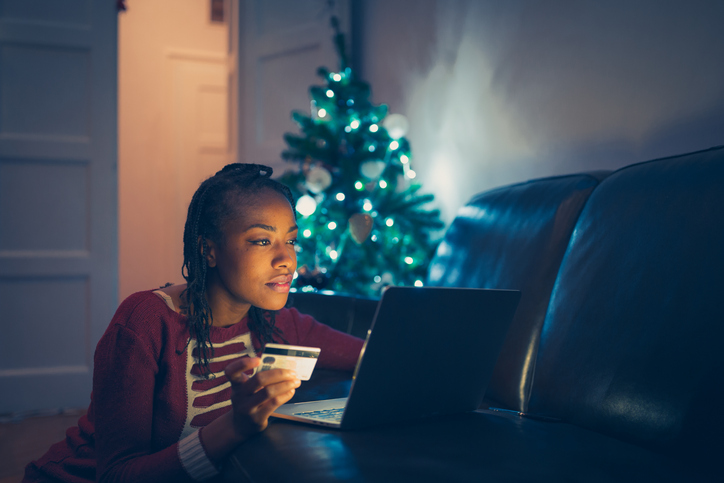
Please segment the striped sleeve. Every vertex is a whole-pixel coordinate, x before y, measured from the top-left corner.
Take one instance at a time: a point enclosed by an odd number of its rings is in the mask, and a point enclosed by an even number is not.
[[[183,467],[192,478],[197,481],[204,481],[219,475],[219,472],[207,455],[200,440],[199,431],[197,430],[185,438],[180,441],[178,447],[180,460]]]

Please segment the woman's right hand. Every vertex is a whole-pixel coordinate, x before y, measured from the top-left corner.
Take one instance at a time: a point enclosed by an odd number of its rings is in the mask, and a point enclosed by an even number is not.
[[[269,416],[280,406],[290,400],[301,383],[294,372],[286,369],[274,369],[257,373],[253,378],[244,373],[253,369],[262,362],[259,358],[243,357],[228,364],[224,371],[231,384],[232,393],[231,397],[234,429],[238,437],[243,440],[254,434],[264,430],[267,426]]]
[[[236,446],[258,432],[262,431],[268,426],[268,419],[275,409],[290,400],[301,383],[292,371],[278,369],[260,372],[251,378],[243,373],[257,367],[262,361],[258,358],[243,357],[228,364],[224,371],[231,385],[232,393],[231,400],[233,408],[201,429],[200,437],[207,455],[215,464],[220,465]]]

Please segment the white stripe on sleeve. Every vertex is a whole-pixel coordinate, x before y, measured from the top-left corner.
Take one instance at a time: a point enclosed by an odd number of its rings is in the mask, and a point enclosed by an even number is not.
[[[198,481],[203,481],[217,476],[219,472],[207,455],[200,440],[199,430],[197,430],[179,442],[179,455],[182,465],[188,474],[194,479]]]

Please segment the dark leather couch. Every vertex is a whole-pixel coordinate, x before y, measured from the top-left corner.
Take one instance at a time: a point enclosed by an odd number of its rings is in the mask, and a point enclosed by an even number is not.
[[[509,430],[501,429],[481,451],[511,459],[510,463],[495,461],[502,468],[509,468],[498,481],[663,481],[722,481],[724,473],[718,459],[724,450],[724,197],[724,146],[636,164],[611,172],[596,172],[540,179],[484,192],[461,208],[439,247],[429,271],[427,285],[519,289],[523,295],[488,390],[486,404],[508,412],[490,412],[517,418]],[[359,336],[366,334],[376,301],[335,295],[294,293],[289,302],[329,324]]]

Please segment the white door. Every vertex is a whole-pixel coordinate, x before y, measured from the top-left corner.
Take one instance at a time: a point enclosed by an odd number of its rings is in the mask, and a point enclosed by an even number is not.
[[[183,260],[183,233],[189,204],[200,183],[230,162],[229,133],[229,64],[227,55],[197,52],[169,51],[168,56],[171,73],[171,101],[170,120],[172,136],[171,142],[172,174],[175,197],[170,209],[174,209],[172,235],[164,246],[173,256],[175,272],[180,274],[180,267]],[[178,278],[169,281],[177,282]]]
[[[117,96],[117,17],[115,0],[0,0],[0,388],[0,413],[87,406],[91,389],[93,354],[97,342],[107,326],[117,306]]]
[[[119,295],[120,301],[135,292],[160,286],[167,282],[182,283],[181,267],[183,260],[183,230],[189,202],[201,182],[233,159],[229,120],[231,108],[229,78],[233,70],[230,47],[228,22],[211,21],[209,0],[127,0],[128,10],[119,16],[119,269]],[[236,7],[236,1],[227,1],[229,9]]]
[[[325,66],[332,72],[338,69],[338,59],[332,39],[333,31],[330,26],[330,18],[333,14],[337,16],[348,43],[348,55],[351,45],[349,0],[244,0],[241,5],[239,26],[240,48],[239,78],[240,104],[240,144],[238,150],[240,161],[265,164],[274,167],[276,176],[291,166],[281,161],[281,152],[287,147],[282,137],[285,132],[299,133],[299,129],[291,119],[292,110],[310,111],[309,86],[325,84],[316,74],[318,67]]]

